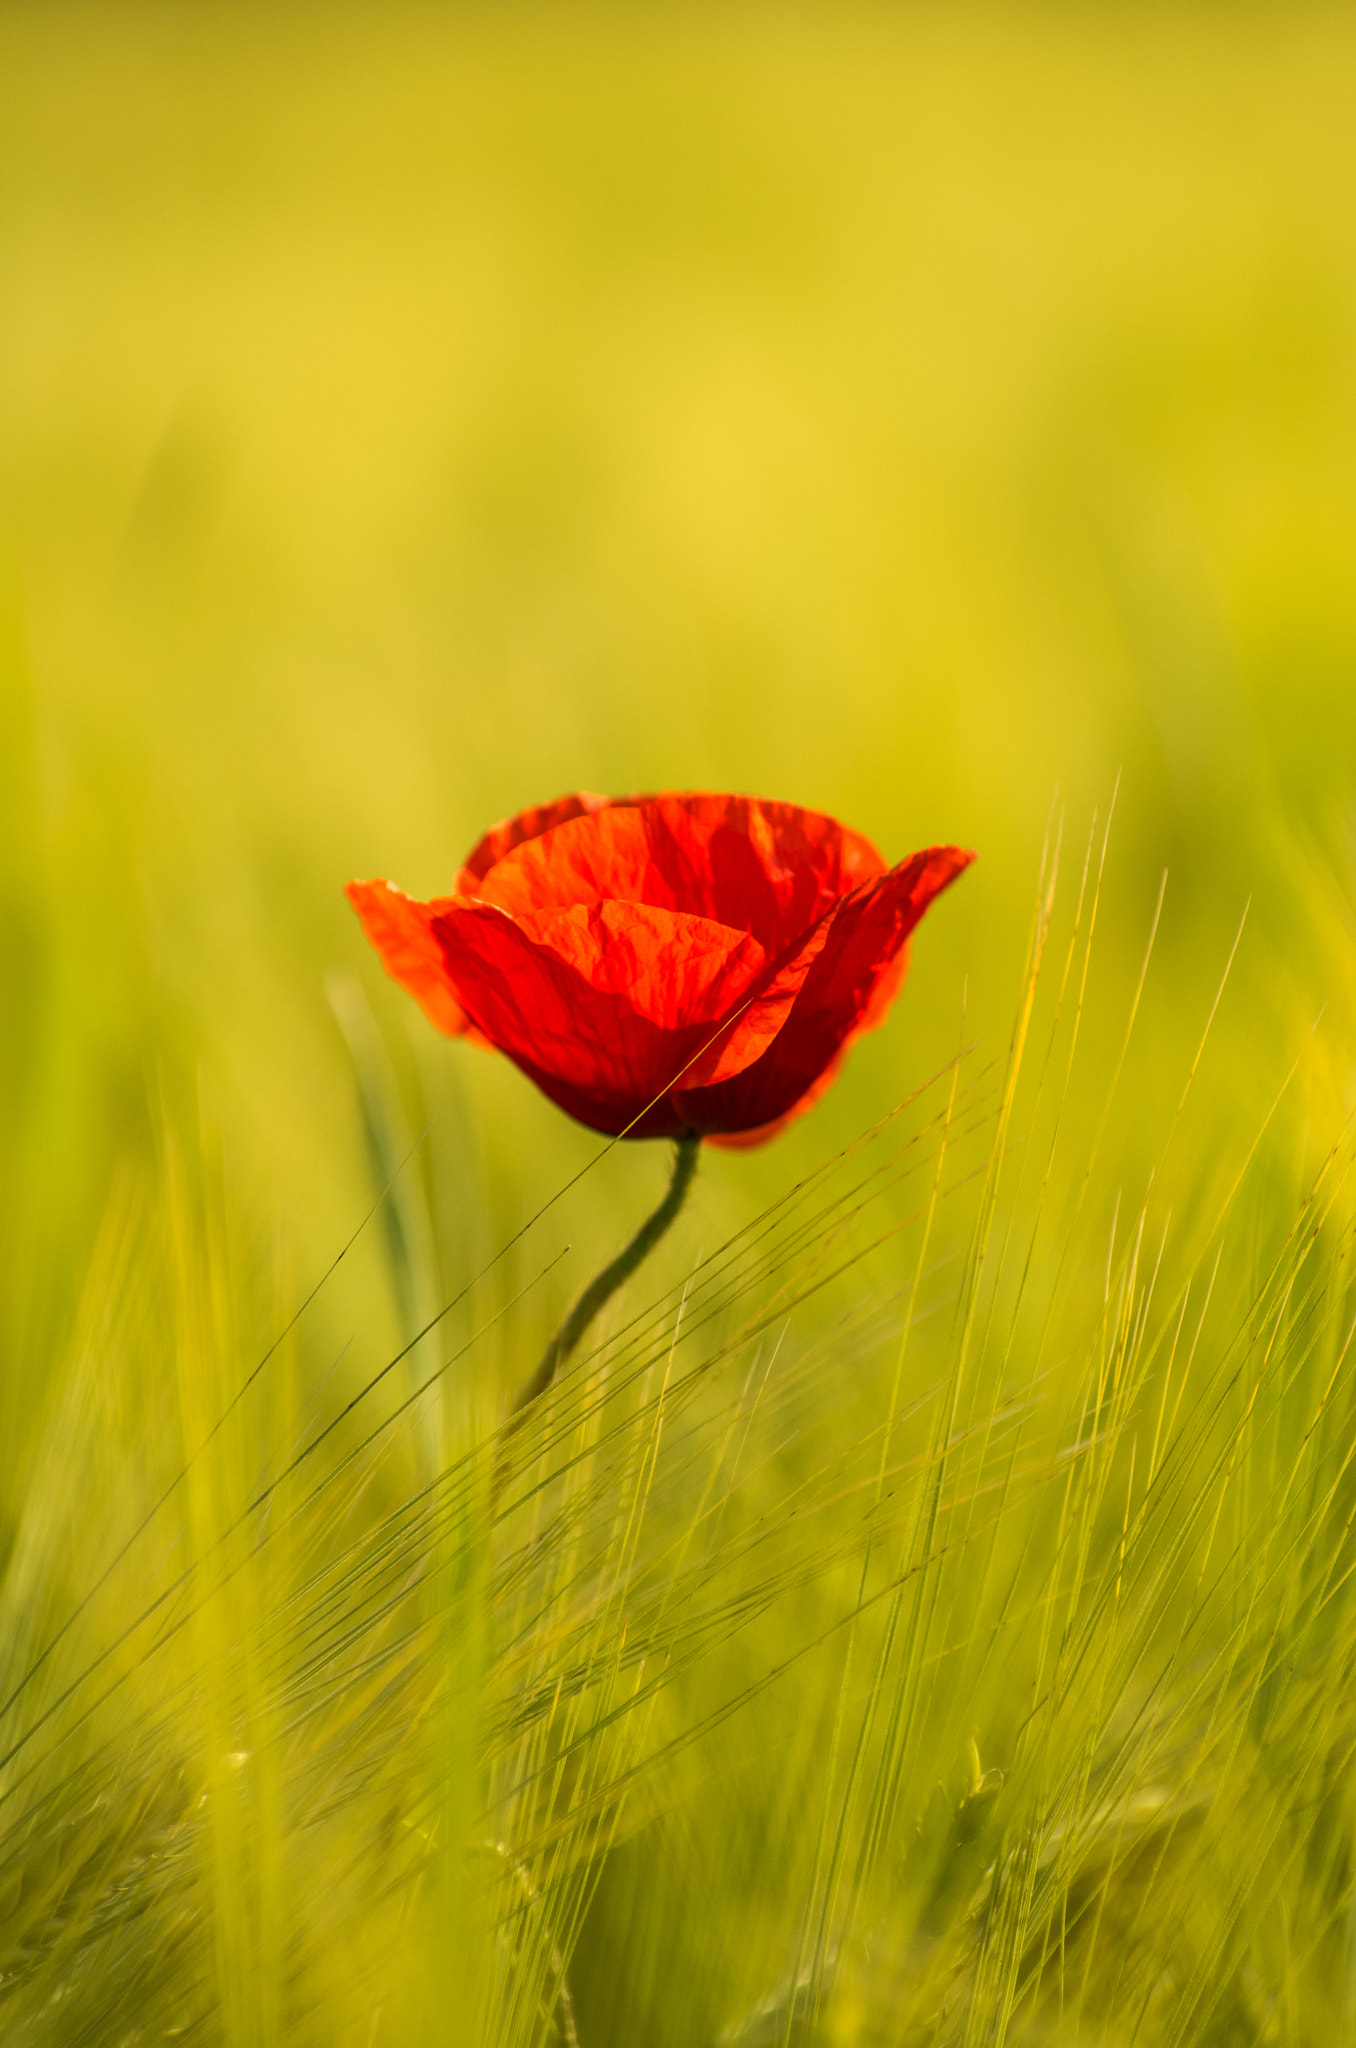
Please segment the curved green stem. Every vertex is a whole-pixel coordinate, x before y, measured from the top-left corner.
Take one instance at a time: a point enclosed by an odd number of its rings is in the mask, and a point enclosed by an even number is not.
[[[541,1396],[613,1293],[625,1282],[664,1235],[682,1207],[695,1173],[701,1138],[690,1135],[676,1141],[674,1166],[670,1185],[662,1203],[643,1224],[625,1249],[595,1277],[562,1323],[530,1378],[519,1389],[510,1412],[510,1428],[515,1427],[530,1404]]]

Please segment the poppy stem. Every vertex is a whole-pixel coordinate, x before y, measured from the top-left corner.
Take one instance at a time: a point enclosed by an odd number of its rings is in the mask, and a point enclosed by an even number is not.
[[[566,1317],[530,1378],[520,1387],[510,1411],[509,1428],[514,1429],[528,1407],[548,1388],[554,1377],[613,1293],[625,1282],[664,1235],[682,1207],[694,1178],[701,1139],[694,1135],[676,1140],[672,1179],[663,1201],[643,1224],[623,1251],[595,1277]]]

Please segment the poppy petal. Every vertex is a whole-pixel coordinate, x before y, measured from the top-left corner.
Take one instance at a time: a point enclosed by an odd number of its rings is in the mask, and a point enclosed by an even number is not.
[[[468,891],[514,914],[552,904],[622,900],[695,913],[752,933],[769,953],[777,953],[807,930],[832,904],[862,882],[887,870],[872,843],[823,814],[754,798],[686,793],[628,799],[610,806],[600,815],[571,814],[537,835],[518,839]]]
[[[906,976],[910,956],[911,940],[906,941],[892,962],[882,971],[860,1020],[850,1031],[829,1063],[806,1091],[786,1110],[767,1124],[740,1131],[708,1133],[706,1142],[728,1149],[748,1149],[769,1141],[811,1108],[836,1080],[851,1044],[860,1036],[883,1025]]]
[[[815,959],[828,941],[832,923],[832,911],[810,928],[756,983],[742,1012],[732,1019],[730,1029],[700,1055],[682,1078],[684,1091],[727,1081],[762,1057],[787,1021]]]
[[[510,915],[493,905],[456,899],[441,906],[432,926],[443,952],[445,974],[465,1012],[483,1033],[557,1101],[595,1128],[618,1134],[649,1105],[659,1106],[676,1077],[740,1004],[766,964],[762,949],[751,936],[695,915],[626,902],[582,904]],[[660,1113],[664,1128],[685,1129],[671,1109]]]
[[[512,850],[539,837],[562,823],[609,808],[618,800],[591,792],[582,791],[568,794],[543,805],[531,807],[491,827],[481,838],[466,859],[458,877],[457,894],[477,894],[474,883],[479,881]]]
[[[789,1125],[806,1113],[831,1086],[837,1078],[844,1061],[853,1033],[817,1079],[791,1107],[768,1123],[734,1131],[715,1131],[704,1134],[704,1142],[723,1149],[738,1150],[752,1149],[774,1139]]]
[[[489,1043],[466,1015],[447,978],[442,949],[432,930],[432,919],[456,899],[433,899],[427,902],[411,898],[384,879],[350,882],[344,890],[387,973],[417,1000],[434,1026],[448,1035],[465,1036],[483,1045]]]
[[[851,1040],[881,1022],[903,978],[908,936],[935,897],[964,870],[974,856],[957,847],[933,847],[842,899],[813,936],[818,942],[799,989],[780,1026],[758,1057],[732,1076],[707,1085],[675,1091],[675,1107],[698,1130],[728,1135],[778,1125],[821,1093]]]

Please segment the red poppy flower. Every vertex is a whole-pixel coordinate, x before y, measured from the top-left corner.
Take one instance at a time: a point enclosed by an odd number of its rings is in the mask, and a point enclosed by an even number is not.
[[[851,1039],[882,1022],[906,970],[909,935],[933,899],[974,857],[955,846],[930,847],[889,870],[870,842],[831,818],[790,804],[720,794],[674,793],[618,799],[572,794],[497,825],[475,846],[448,896],[418,902],[383,881],[351,882],[346,891],[388,973],[417,998],[436,1027],[503,1050],[559,1107],[597,1131],[634,1137],[705,1136],[734,1145],[759,1142],[812,1102],[831,1080]]]

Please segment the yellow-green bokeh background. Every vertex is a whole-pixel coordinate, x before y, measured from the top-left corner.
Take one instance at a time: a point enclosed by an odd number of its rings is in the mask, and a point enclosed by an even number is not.
[[[1350,935],[1356,836],[1356,18],[1343,6],[69,6],[47,1],[0,11],[0,873],[7,1435],[16,1444],[113,1169],[151,1144],[151,1103],[209,1097],[249,1204],[280,1213],[306,1273],[337,1245],[367,1200],[350,1073],[323,987],[332,969],[362,975],[383,1027],[444,1068],[479,1148],[492,1229],[508,1228],[593,1149],[507,1067],[432,1038],[367,959],[339,889],[354,872],[436,892],[487,821],[564,789],[702,785],[753,790],[835,810],[897,857],[936,837],[974,844],[983,860],[924,927],[905,1004],[816,1115],[768,1154],[709,1165],[706,1219],[746,1204],[876,1116],[955,1043],[964,984],[971,1034],[1002,1046],[1052,802],[1076,850],[1122,777],[1101,927],[1095,1029],[1119,1030],[1165,865],[1171,873],[1146,1017],[1148,1067],[1176,1096],[1246,899],[1254,901],[1206,1101],[1250,1121],[1325,1000],[1322,1085],[1351,1089]],[[581,1242],[606,1244],[655,1183],[654,1154],[609,1161]]]

